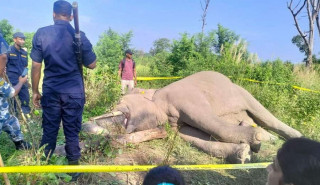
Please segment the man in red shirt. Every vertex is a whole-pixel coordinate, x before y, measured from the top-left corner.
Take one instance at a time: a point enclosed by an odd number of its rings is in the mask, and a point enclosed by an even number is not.
[[[136,71],[134,59],[133,61],[132,56],[133,52],[129,49],[125,51],[125,53],[126,57],[121,61],[120,60],[118,74],[121,79],[122,94],[124,94],[126,93],[126,89],[128,86],[128,92],[130,92],[134,87],[137,83]]]

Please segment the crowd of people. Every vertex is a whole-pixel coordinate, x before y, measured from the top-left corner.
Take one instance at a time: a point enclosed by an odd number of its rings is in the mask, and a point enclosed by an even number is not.
[[[82,45],[81,65],[91,69],[96,67],[96,56],[92,49],[92,45],[83,32],[77,35],[70,23],[73,19],[72,6],[68,1],[58,0],[53,4],[53,13],[54,25],[44,27],[37,30],[32,41],[32,49],[30,55],[32,62],[31,78],[32,84],[32,101],[35,108],[42,108],[42,122],[43,132],[40,147],[45,145],[45,155],[50,158],[56,147],[57,137],[60,126],[62,122],[66,143],[66,157],[70,165],[79,165],[79,160],[81,156],[79,144],[79,133],[81,129],[82,115],[85,102],[84,86],[81,69],[78,64],[77,55],[74,51],[74,44],[75,38],[80,36]],[[25,41],[24,33],[18,32],[13,35],[14,44],[9,46],[0,33],[0,130],[7,132],[18,150],[23,150],[32,148],[30,143],[26,142],[22,133],[17,115],[10,114],[8,98],[18,96],[21,103],[21,109],[24,114],[29,114],[31,110],[29,104],[30,98],[28,76],[25,71],[28,66],[28,53],[23,48]],[[286,141],[278,152],[275,160],[267,169],[269,174],[267,185],[320,185],[320,143],[306,138],[296,138]],[[143,185],[185,185],[184,179],[179,171],[168,166],[159,166],[149,171],[145,177]],[[131,50],[126,50],[124,59],[119,62],[118,76],[121,81],[122,94],[132,90],[137,83],[137,76],[135,62],[132,57],[133,53]],[[42,92],[39,91],[39,84],[43,62],[44,64],[44,75]],[[72,180],[76,180],[82,174],[78,173],[71,173]],[[17,101],[13,106],[17,107]]]

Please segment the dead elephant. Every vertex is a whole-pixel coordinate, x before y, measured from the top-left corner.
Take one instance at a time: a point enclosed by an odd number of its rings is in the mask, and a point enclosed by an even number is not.
[[[235,163],[241,163],[250,161],[251,151],[258,152],[261,142],[276,138],[264,129],[270,130],[285,138],[302,137],[301,133],[283,123],[275,117],[266,109],[249,93],[241,87],[233,83],[225,76],[217,72],[207,71],[197,73],[157,90],[150,90],[136,89],[130,94],[124,96],[116,108],[117,114],[110,113],[94,118],[96,124],[90,123],[84,124],[84,129],[90,133],[103,128],[104,124],[112,122],[121,122],[127,133],[122,139],[128,142],[139,142],[155,138],[164,137],[163,131],[159,130],[160,135],[156,134],[158,126],[169,122],[172,128],[178,129],[180,136],[184,139],[200,149],[214,156],[225,158],[230,162]]]

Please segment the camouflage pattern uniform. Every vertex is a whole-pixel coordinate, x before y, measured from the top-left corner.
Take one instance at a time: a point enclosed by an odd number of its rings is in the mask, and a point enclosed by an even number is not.
[[[23,134],[21,133],[20,126],[18,119],[10,114],[9,111],[9,107],[8,98],[14,97],[13,96],[15,92],[14,88],[2,78],[0,76],[0,134],[2,129],[3,130],[9,134],[11,138],[14,142],[21,141],[23,140]],[[4,54],[7,52],[8,46],[7,44],[0,33],[0,55]]]

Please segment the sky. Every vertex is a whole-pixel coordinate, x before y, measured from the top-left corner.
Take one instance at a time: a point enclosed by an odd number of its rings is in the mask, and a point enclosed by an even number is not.
[[[163,38],[167,38],[171,40],[180,38],[181,33],[189,33],[190,35],[201,32],[201,18],[202,12],[200,0],[78,0],[79,10],[80,29],[85,32],[90,41],[95,45],[98,41],[100,35],[105,31],[110,28],[120,33],[126,33],[132,30],[134,35],[131,44],[131,48],[141,50],[148,52],[156,39]],[[290,42],[292,37],[298,34],[291,14],[287,8],[287,0],[211,0],[207,15],[207,24],[205,28],[205,32],[216,30],[218,24],[233,31],[249,43],[248,47],[249,51],[258,55],[261,60],[274,60],[278,58],[284,61],[288,60],[294,63],[298,63],[303,60],[304,54],[299,52],[298,48]],[[0,7],[0,19],[7,19],[11,25],[23,32],[35,32],[38,28],[53,24],[52,12],[54,0],[26,0],[12,1],[6,0],[6,3]],[[316,39],[314,53],[319,54],[320,48],[319,39],[319,35],[316,31],[315,35]]]

